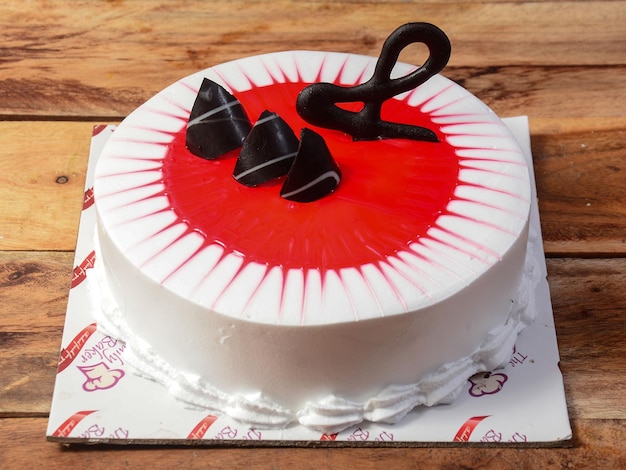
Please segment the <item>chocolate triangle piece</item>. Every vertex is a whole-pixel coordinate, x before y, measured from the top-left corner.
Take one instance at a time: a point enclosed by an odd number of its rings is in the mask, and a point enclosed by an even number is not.
[[[301,132],[298,152],[281,190],[280,195],[286,199],[298,202],[313,202],[333,192],[339,184],[341,177],[340,169],[334,160],[322,136],[310,129],[304,128]]]
[[[256,186],[287,174],[295,158],[299,145],[299,141],[290,127],[278,114],[266,110],[265,109],[244,141],[232,175],[238,182],[250,187]]]
[[[214,159],[232,150],[239,148],[252,127],[243,107],[237,99],[219,84],[205,78],[202,84],[191,111],[186,131],[186,145],[190,152],[205,159]]]

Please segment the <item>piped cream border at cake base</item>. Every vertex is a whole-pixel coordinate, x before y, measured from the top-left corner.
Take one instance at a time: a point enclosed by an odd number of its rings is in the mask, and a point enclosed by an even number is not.
[[[515,342],[520,332],[534,320],[537,314],[535,291],[540,281],[540,271],[536,266],[534,243],[540,242],[538,233],[531,227],[528,240],[523,279],[519,287],[506,322],[490,331],[482,343],[471,355],[443,365],[436,372],[429,374],[414,384],[390,386],[367,400],[359,403],[334,396],[329,396],[317,402],[308,402],[302,410],[291,410],[283,407],[261,393],[242,395],[230,395],[220,390],[201,378],[175,369],[156,353],[150,345],[135,336],[124,319],[110,292],[101,262],[95,264],[95,275],[88,278],[98,327],[126,343],[125,359],[141,374],[162,384],[175,397],[185,403],[211,411],[218,415],[225,415],[260,429],[283,428],[298,424],[327,433],[338,432],[352,425],[365,421],[384,423],[396,423],[418,405],[430,406],[452,402],[459,394],[468,378],[477,372],[494,370],[503,367],[510,359]]]

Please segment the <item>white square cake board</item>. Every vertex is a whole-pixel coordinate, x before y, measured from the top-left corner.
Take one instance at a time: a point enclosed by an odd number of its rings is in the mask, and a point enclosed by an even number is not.
[[[194,408],[171,397],[166,388],[137,374],[125,360],[125,345],[97,330],[89,290],[84,281],[95,261],[93,241],[95,218],[93,203],[93,177],[97,158],[115,127],[100,125],[94,127],[86,181],[84,202],[75,255],[75,264],[47,433],[48,440],[65,443],[164,444],[278,446],[430,446],[479,444],[498,445],[568,446],[572,435],[566,404],[562,376],[558,366],[559,357],[540,229],[527,117],[517,117],[504,120],[519,142],[528,160],[533,184],[531,226],[539,235],[539,242],[534,244],[536,264],[541,273],[541,281],[537,288],[538,317],[518,338],[513,355],[506,367],[483,377],[474,376],[453,404],[432,407],[418,406],[398,423],[390,425],[365,422],[330,436],[298,425],[281,430],[257,430],[227,417],[214,417],[206,410]]]

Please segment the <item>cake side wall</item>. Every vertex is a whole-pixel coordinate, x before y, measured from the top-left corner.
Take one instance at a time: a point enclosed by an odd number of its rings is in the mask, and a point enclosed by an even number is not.
[[[303,410],[307,401],[322,401],[330,395],[362,403],[390,385],[403,385],[415,383],[444,364],[471,356],[491,330],[506,322],[514,304],[521,279],[526,249],[527,229],[495,266],[465,289],[437,304],[415,312],[363,321],[317,326],[285,326],[254,323],[220,315],[200,307],[178,296],[138,271],[108,238],[104,228],[99,224],[98,262],[110,289],[108,295],[117,306],[118,312],[135,336],[140,337],[174,369],[205,379],[214,388],[229,395],[248,396],[259,393],[291,411]],[[437,391],[428,395],[418,388],[412,392],[418,402],[432,404],[443,398],[466,380],[470,370],[494,367],[489,358],[478,355],[461,366],[461,373],[451,378],[434,379]]]

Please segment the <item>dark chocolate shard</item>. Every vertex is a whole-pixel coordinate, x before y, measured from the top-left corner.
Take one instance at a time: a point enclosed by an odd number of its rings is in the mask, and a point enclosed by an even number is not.
[[[293,164],[281,189],[280,194],[283,198],[297,202],[313,202],[333,192],[339,184],[341,177],[340,169],[334,160],[322,136],[310,129],[305,128],[301,131],[299,148]]]
[[[259,117],[254,126],[244,141],[232,175],[238,182],[250,187],[265,183],[273,179],[286,175],[291,167],[296,155],[299,145],[298,139],[287,123],[278,114],[265,110]]]
[[[313,125],[325,128],[339,130],[352,136],[354,140],[371,140],[389,138],[401,138],[425,141],[438,142],[437,135],[432,130],[423,127],[385,121],[381,119],[382,104],[392,97],[415,88],[425,82],[444,68],[450,56],[451,48],[448,38],[438,27],[428,23],[408,23],[398,28],[386,39],[372,76],[367,82],[353,86],[340,86],[329,83],[314,83],[303,89],[297,99],[297,111],[304,120]],[[391,74],[401,51],[412,43],[423,43],[429,48],[429,57],[423,65],[407,75],[392,79]],[[365,103],[359,113],[343,109],[337,103],[356,103]]]
[[[239,148],[250,131],[252,126],[241,103],[231,94],[217,83],[205,78],[202,84],[191,111],[186,131],[186,145],[190,152],[200,157],[211,160],[232,150]]]

